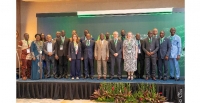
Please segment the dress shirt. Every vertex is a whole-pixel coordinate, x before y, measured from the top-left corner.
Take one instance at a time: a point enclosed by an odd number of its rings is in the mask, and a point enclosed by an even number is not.
[[[52,52],[52,42],[47,42],[47,52]]]

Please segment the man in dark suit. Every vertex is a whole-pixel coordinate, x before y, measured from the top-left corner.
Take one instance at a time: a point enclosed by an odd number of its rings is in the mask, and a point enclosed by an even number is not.
[[[153,38],[156,38],[158,40],[159,36],[158,36],[158,29],[156,28],[153,29]],[[160,74],[159,74],[159,69],[158,69],[158,60],[156,60],[156,65],[157,67],[156,68],[157,68],[157,74],[158,74],[158,78]],[[152,65],[150,66],[150,73],[152,73]],[[151,64],[153,64],[151,63]]]
[[[138,32],[136,35],[136,40],[138,44],[138,52],[137,65],[137,69],[135,73],[136,74],[136,78],[139,78],[137,79],[141,78],[142,80],[144,73],[144,64],[145,54],[142,48],[143,42],[140,38],[140,34]],[[140,63],[140,68],[139,66]]]
[[[90,77],[92,79],[94,79],[93,74],[94,76],[94,53],[95,41],[93,40],[91,40],[91,35],[89,34],[86,35],[87,40],[83,41],[82,44],[82,48],[84,63],[84,71],[85,77],[83,78],[87,79],[89,74],[90,74]],[[90,69],[89,67],[90,65]],[[90,73],[89,72],[90,70]]]
[[[89,30],[86,29],[84,30],[84,36],[81,37],[80,40],[81,44],[83,41],[87,40],[86,36],[89,33]],[[84,60],[82,61],[82,64],[83,64],[83,71],[86,70],[84,69],[85,66],[84,66]],[[85,77],[85,75],[84,72],[83,72],[83,77]],[[91,40],[94,40],[94,38],[91,37]],[[89,69],[91,69],[90,66],[89,66]],[[89,65],[89,64],[88,64]]]
[[[55,50],[55,58],[58,59],[59,59],[59,77],[57,78],[68,78],[67,74],[68,66],[68,58],[67,60],[68,54],[68,48],[69,40],[66,36],[65,38],[65,32],[66,31],[62,30],[60,38],[58,38],[56,39]]]
[[[43,49],[45,57],[45,59],[47,66],[47,72],[45,76],[45,78],[50,78],[50,67],[52,64],[54,78],[56,78],[56,75],[57,71],[55,67],[54,68],[55,57],[54,59],[55,55],[54,56],[55,52],[55,44],[53,40],[52,39],[51,35],[47,35],[47,40],[48,41],[44,42]]]
[[[162,79],[162,75],[163,77],[163,80],[167,80],[168,64],[168,60],[171,49],[171,43],[169,38],[166,38],[164,37],[165,35],[164,31],[161,31],[160,34],[160,38],[158,38],[159,44],[160,44],[159,49],[157,53],[158,53],[158,63],[159,77],[157,78]],[[161,74],[163,74],[163,65],[164,67],[164,75]]]
[[[153,35],[152,31],[150,31],[148,32],[148,36],[145,40],[144,38],[143,48],[142,46],[144,53],[145,51],[145,61],[146,75],[146,79],[147,81],[150,75],[150,63],[152,63],[152,73],[151,75],[153,80],[156,80],[155,75],[156,70],[156,66],[157,52],[159,48],[159,44],[157,40],[155,40],[157,39],[152,37]]]
[[[111,61],[111,65],[110,78],[112,80],[114,76],[114,72],[115,62],[116,62],[118,70],[118,79],[121,80],[121,66],[122,52],[123,44],[122,40],[119,40],[118,37],[118,32],[116,31],[114,31],[113,34],[114,39],[110,41],[109,46],[109,53],[110,57],[109,55]]]

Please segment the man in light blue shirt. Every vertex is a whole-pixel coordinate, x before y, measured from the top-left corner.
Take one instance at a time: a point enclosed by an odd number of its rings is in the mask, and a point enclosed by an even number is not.
[[[180,59],[181,51],[181,40],[180,35],[179,37],[176,33],[175,35],[176,29],[174,28],[172,28],[170,29],[171,35],[169,38],[171,41],[171,51],[169,59],[170,69],[170,79],[176,79],[174,80],[179,81],[180,79],[180,70],[178,60]],[[175,76],[174,74],[175,71]]]

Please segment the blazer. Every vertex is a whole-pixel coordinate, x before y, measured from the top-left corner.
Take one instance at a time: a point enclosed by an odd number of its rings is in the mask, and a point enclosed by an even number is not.
[[[81,44],[79,41],[78,46],[78,52],[76,55],[75,52],[74,43],[72,42],[69,43],[68,53],[68,57],[72,59],[81,59],[83,57]]]
[[[94,59],[94,53],[95,41],[94,40],[90,40],[90,46],[86,46],[86,40],[82,42],[82,49],[83,57],[84,59],[89,58],[90,59]]]
[[[103,39],[103,45],[101,40],[97,40],[99,41],[96,41],[95,46],[95,51],[94,49],[95,53],[94,51],[94,56],[97,56],[97,60],[102,60],[100,59],[105,60],[106,60],[106,57],[109,57],[109,50],[108,45],[108,41],[104,40]]]
[[[55,50],[55,55],[60,56],[68,56],[68,50],[69,40],[66,36],[65,38],[63,46],[63,50],[60,50],[60,46],[62,41],[61,38],[62,37],[56,39]]]
[[[49,57],[48,54],[47,47],[48,41],[46,41],[45,43],[44,41],[43,48],[43,55],[45,55],[45,59],[47,57]],[[52,42],[52,52],[53,56],[52,54],[53,57],[55,53],[55,43],[52,39],[51,44]]]
[[[149,39],[148,36],[145,40],[144,38],[143,44],[143,48],[142,46],[144,53],[145,51],[145,57],[150,57],[146,54],[148,50],[149,53],[151,49],[151,52],[155,53],[154,54],[150,56],[153,57],[157,57],[157,52],[159,48],[159,44],[157,39],[152,37],[152,41],[153,42],[149,43]]]
[[[114,54],[114,53],[118,53],[118,56],[116,58],[122,58],[122,54],[123,44],[122,40],[118,39],[117,44],[117,45],[115,48],[114,40],[110,40],[109,45],[109,52],[111,59],[112,57],[115,58]]]
[[[166,55],[167,56],[169,57],[171,50],[171,44],[170,39],[169,39],[165,37],[162,44],[160,44],[160,40],[162,39],[158,38],[159,46],[158,54],[158,58],[164,59]]]

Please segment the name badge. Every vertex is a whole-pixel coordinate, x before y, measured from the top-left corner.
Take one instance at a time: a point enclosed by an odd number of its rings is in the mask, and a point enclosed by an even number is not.
[[[39,51],[40,54],[42,54],[42,51]]]
[[[63,50],[63,45],[60,45],[60,50]]]
[[[27,53],[30,53],[30,48],[28,48],[27,51]]]

